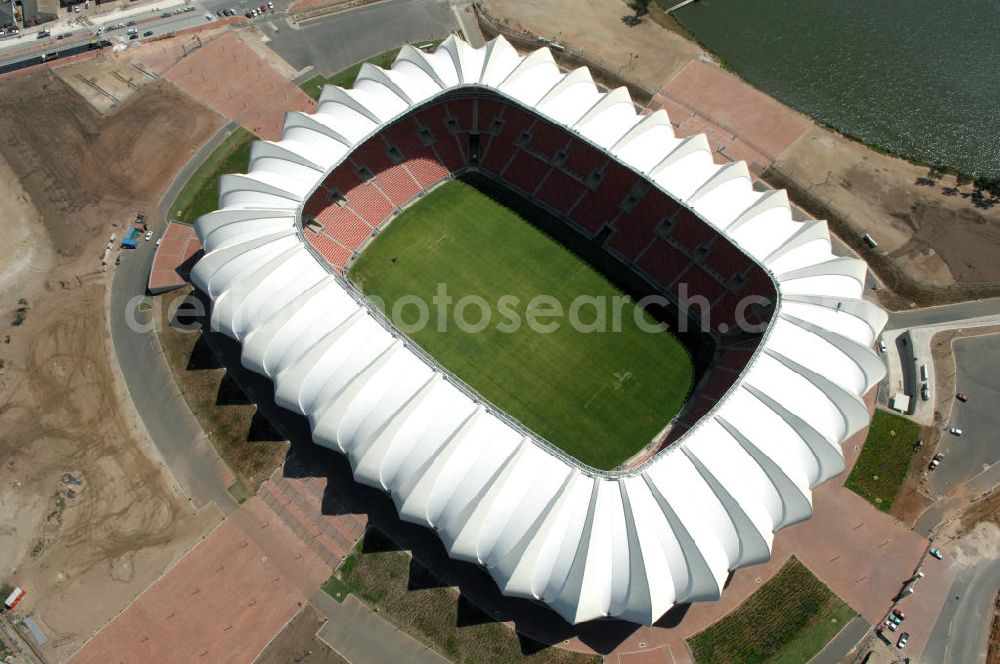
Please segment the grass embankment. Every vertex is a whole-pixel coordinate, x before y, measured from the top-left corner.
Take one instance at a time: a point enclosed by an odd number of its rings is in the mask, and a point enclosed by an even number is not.
[[[239,503],[253,495],[259,486],[283,460],[287,449],[287,444],[261,416],[255,416],[256,408],[221,366],[202,338],[202,331],[184,332],[169,325],[158,325],[157,331],[160,343],[175,380],[188,405],[218,453],[238,478],[228,490]],[[158,297],[162,321],[188,294],[191,288],[184,288]]]
[[[168,219],[192,224],[201,215],[217,209],[219,192],[218,185],[219,176],[232,173],[245,173],[248,169],[251,143],[258,138],[249,131],[241,127],[227,137],[195,172],[185,185],[171,207]]]
[[[300,89],[313,99],[318,101],[324,85],[331,85],[343,88],[349,88],[353,86],[362,65],[366,62],[386,69],[391,67],[401,49],[395,48],[358,63],[330,76],[317,75],[300,84]],[[434,48],[443,40],[433,40],[413,43],[420,48]]]
[[[875,413],[869,432],[857,462],[845,483],[846,487],[863,497],[880,510],[888,513],[897,496],[908,472],[915,449],[915,444],[921,436],[921,427],[910,419],[878,409]]]
[[[856,614],[793,556],[778,573],[726,617],[687,641],[698,664],[728,664],[736,662],[743,664],[786,664],[806,662],[822,649]]]
[[[460,599],[457,591],[436,579],[433,574],[407,553],[400,551],[377,530],[369,529],[359,546],[344,562],[339,571],[344,582],[356,596],[377,608],[396,625],[453,661],[475,664],[504,663],[516,661],[535,662],[550,662],[556,664],[597,663],[601,659],[532,642],[517,635],[514,630],[482,613],[479,609]]]
[[[681,408],[693,381],[693,366],[686,348],[670,333],[643,331],[635,317],[652,325],[652,319],[622,299],[619,331],[615,331],[613,303],[624,295],[585,262],[511,210],[466,183],[450,182],[435,190],[396,219],[366,250],[354,264],[349,275],[369,297],[381,298],[390,314],[398,300],[415,296],[429,307],[429,320],[421,329],[407,328],[418,319],[416,307],[400,308],[394,319],[419,345],[479,393],[532,430],[586,464],[602,469],[613,469],[647,444]],[[465,297],[478,297],[488,306],[489,323],[459,330],[458,317],[475,324],[486,318],[479,305],[459,307]],[[440,309],[433,302],[441,284],[455,303],[445,311],[445,326],[440,326]],[[600,305],[580,307],[577,317],[582,325],[594,325],[595,332],[571,323],[574,300],[585,297]],[[535,318],[541,325],[528,324],[533,315],[546,307],[563,311],[564,316]],[[599,307],[606,320],[601,330]],[[549,304],[544,305],[535,297],[544,296]]]

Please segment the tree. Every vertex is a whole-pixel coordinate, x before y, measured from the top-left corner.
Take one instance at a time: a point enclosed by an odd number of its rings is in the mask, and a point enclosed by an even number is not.
[[[631,6],[634,11],[637,18],[647,15],[649,12],[649,8],[650,0],[632,0]]]

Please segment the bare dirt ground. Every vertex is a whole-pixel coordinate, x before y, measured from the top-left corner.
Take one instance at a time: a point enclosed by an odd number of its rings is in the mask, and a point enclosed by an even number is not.
[[[657,106],[666,106],[683,135],[702,130],[732,158],[761,163],[777,159],[761,176],[772,185],[788,189],[792,199],[818,218],[828,219],[834,231],[851,247],[861,252],[887,288],[880,289],[883,304],[892,309],[962,300],[1000,294],[1000,200],[949,177],[929,173],[928,169],[878,152],[809,121],[809,130],[780,154],[767,155],[768,135],[783,118],[758,118],[756,132],[751,122],[741,134],[728,129],[724,120],[732,115],[732,105],[757,93],[739,79],[721,95],[709,94],[695,86],[684,96],[682,73],[693,59],[711,60],[695,43],[649,18],[636,27],[625,26],[620,17],[632,13],[624,1],[542,0],[528,4],[510,0],[488,0],[487,9],[496,21],[530,40],[536,35],[557,39],[572,52],[651,92],[670,89],[676,76],[678,92],[671,100],[659,94]],[[877,253],[866,249],[861,237],[868,232],[880,243]],[[690,115],[692,110],[706,121],[703,125]],[[800,115],[784,107],[780,115]]]
[[[195,514],[178,490],[137,419],[114,362],[106,321],[107,273],[100,271],[100,257],[111,232],[127,223],[139,208],[150,209],[192,147],[204,142],[222,120],[166,83],[154,83],[104,117],[53,73],[44,71],[0,81],[0,133],[5,139],[0,177],[0,224],[5,242],[0,243],[0,341],[0,358],[6,363],[0,381],[0,536],[0,580],[24,586],[29,592],[18,612],[32,613],[50,638],[45,654],[53,661],[63,661],[97,629],[116,615],[221,518],[213,509]],[[25,321],[19,327],[12,324],[18,298],[28,301]],[[62,484],[61,479],[67,471],[81,480],[80,486]]]
[[[541,0],[529,3],[518,0],[488,0],[488,11],[512,29],[546,37],[571,46],[574,51],[609,70],[633,81],[651,93],[656,91],[702,51],[698,46],[675,33],[665,29],[648,20],[632,28],[621,21],[622,17],[634,13],[623,0]]]
[[[346,664],[347,660],[341,657],[316,635],[319,630],[326,622],[326,618],[311,604],[306,603],[301,610],[267,646],[254,662],[254,664],[286,664],[290,662],[301,661],[311,664]]]
[[[52,69],[54,73],[99,111],[106,112],[126,102],[147,84],[156,79],[149,72],[132,65],[131,60],[128,54],[115,53],[106,48],[97,57],[88,59],[63,67]]]

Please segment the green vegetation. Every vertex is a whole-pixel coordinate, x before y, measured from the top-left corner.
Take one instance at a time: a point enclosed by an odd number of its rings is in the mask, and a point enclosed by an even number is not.
[[[247,487],[241,479],[237,478],[227,489],[228,492],[238,504],[242,504],[254,495]]]
[[[334,574],[322,585],[322,590],[332,597],[338,602],[343,602],[350,593],[350,587]]]
[[[880,510],[889,511],[906,477],[921,429],[918,424],[901,416],[881,410],[876,410],[868,435],[858,459],[846,482],[845,486],[870,502]]]
[[[366,62],[382,68],[390,68],[401,49],[395,48],[353,65],[344,70],[327,77],[320,75],[314,76],[300,85],[300,89],[313,99],[318,101],[324,85],[332,85],[350,89],[353,85],[362,65]],[[431,41],[419,42],[412,44],[418,48],[435,47],[443,40],[433,40]]]
[[[251,497],[272,471],[282,463],[288,448],[284,436],[270,427],[231,376],[226,372],[205,340],[202,331],[183,331],[173,323],[190,326],[199,321],[194,314],[194,297],[189,297],[192,289],[186,288],[154,297],[153,301],[157,309],[173,318],[156,326],[159,342],[179,390],[219,455],[238,479],[228,490],[237,501]]]
[[[596,663],[601,659],[540,644],[519,636],[507,626],[493,619],[459,596],[455,589],[440,581],[426,568],[407,553],[400,551],[377,530],[369,529],[358,551],[348,558],[341,567],[341,577],[354,594],[375,607],[401,628],[453,661],[475,664],[523,661],[531,663],[549,662],[557,664]]]
[[[231,173],[245,173],[249,165],[250,145],[257,137],[249,131],[241,127],[227,137],[195,172],[185,185],[174,202],[169,213],[169,219],[188,223],[192,223],[201,215],[217,209],[219,192],[218,185],[219,176]]]
[[[61,525],[62,521],[62,516],[66,506],[66,501],[64,495],[59,491],[54,492],[54,510],[46,516],[46,521],[50,521],[54,520]]]
[[[748,664],[805,662],[815,655],[856,614],[793,556],[778,573],[726,617],[690,639],[688,643],[698,664],[708,664],[737,662]]]
[[[27,300],[22,297],[18,301],[14,319],[12,322],[12,326],[19,326],[24,322],[29,306]]]
[[[602,470],[616,467],[649,443],[682,407],[693,381],[693,365],[685,347],[669,333],[643,331],[636,319],[652,327],[653,320],[585,262],[509,209],[466,183],[451,182],[434,191],[394,221],[356,261],[349,275],[373,301],[382,301],[391,315],[397,301],[415,296],[430,308],[427,324],[416,330],[417,307],[406,305],[390,316],[412,339],[471,387],[532,430],[585,463]],[[446,310],[435,305],[435,296],[443,286],[454,304]],[[584,297],[600,306],[585,305],[577,309],[579,325],[571,325],[574,300]],[[478,306],[458,306],[465,296],[481,298],[488,311]],[[489,316],[489,324],[459,329],[455,319],[460,317],[473,325]],[[541,317],[542,310],[558,308],[567,315]],[[534,319],[557,330],[527,324]],[[443,327],[438,319],[444,312],[447,316]],[[582,325],[592,325],[595,331],[583,331]]]

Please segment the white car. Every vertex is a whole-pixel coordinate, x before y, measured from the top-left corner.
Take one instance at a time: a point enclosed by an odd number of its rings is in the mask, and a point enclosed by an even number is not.
[[[160,245],[162,241],[162,237],[160,238],[158,238],[156,242],[156,246],[158,246]]]
[[[151,240],[153,235],[152,231],[147,231],[144,236],[145,240],[146,241],[147,241]]]
[[[880,352],[885,353],[887,349],[886,343],[883,338],[882,340],[881,337],[878,341],[878,348]]]
[[[948,429],[949,433],[956,436],[962,436],[963,432],[961,428],[952,427]]]

